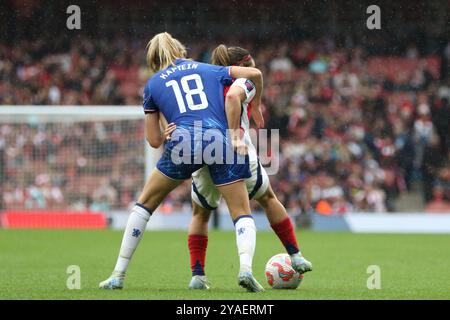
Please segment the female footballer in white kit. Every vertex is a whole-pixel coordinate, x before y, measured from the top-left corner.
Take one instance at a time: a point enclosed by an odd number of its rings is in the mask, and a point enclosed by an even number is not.
[[[230,100],[241,105],[241,121],[240,126],[243,131],[246,146],[250,162],[251,177],[245,180],[248,193],[250,199],[255,199],[263,208],[273,229],[283,244],[291,258],[293,267],[301,274],[312,270],[312,264],[304,258],[299,250],[294,228],[285,208],[277,198],[272,189],[266,171],[262,166],[259,161],[256,149],[252,143],[249,132],[251,114],[259,128],[265,124],[260,109],[252,110],[251,102],[256,93],[256,87],[250,79],[239,78],[234,80],[231,86],[225,88],[224,95],[230,105]],[[189,289],[209,289],[209,284],[204,270],[208,236],[208,225],[211,211],[217,208],[221,199],[221,194],[215,186],[211,178],[208,167],[205,166],[192,174],[192,187],[191,194],[193,209],[193,215],[189,230],[188,243],[190,254],[192,277],[189,285]],[[238,47],[228,47],[220,45],[213,51],[211,64],[226,66],[237,66],[254,67],[255,63],[249,52],[245,49]],[[171,123],[166,130],[166,136],[170,134],[175,128]],[[244,216],[240,220],[253,218]]]

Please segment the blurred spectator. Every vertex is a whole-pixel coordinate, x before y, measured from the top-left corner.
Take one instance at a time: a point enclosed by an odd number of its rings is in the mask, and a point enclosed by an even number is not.
[[[431,201],[427,204],[425,208],[425,212],[430,213],[449,213],[450,211],[450,201],[444,199],[444,188],[440,186],[437,186],[433,188],[433,196]]]
[[[449,201],[449,122],[450,116],[448,79],[439,82],[439,58],[422,56],[413,44],[404,53],[409,59],[371,57],[364,47],[349,45],[341,48],[329,37],[314,41],[307,40],[278,44],[266,43],[257,45],[247,42],[258,67],[265,72],[264,110],[268,128],[280,129],[281,141],[280,172],[271,178],[275,192],[291,211],[321,210],[325,213],[340,214],[351,211],[394,211],[396,197],[411,189],[414,182],[422,180],[425,202]],[[3,207],[66,207],[99,210],[124,208],[132,201],[143,184],[141,155],[122,156],[130,143],[141,144],[142,128],[129,128],[122,122],[115,131],[111,123],[77,124],[72,128],[50,124],[35,126],[0,124],[0,151],[7,168],[2,170]],[[0,43],[0,104],[99,105],[140,105],[142,85],[149,75],[145,66],[145,42],[116,36],[113,40],[78,37],[65,50],[49,51],[44,40],[24,40],[12,47]],[[167,212],[189,206],[189,183],[167,199],[162,209]],[[192,58],[205,60],[216,43],[206,42],[189,46]],[[90,169],[95,166],[100,173],[96,175]],[[70,153],[71,159],[63,158]]]
[[[26,124],[0,124],[0,156],[3,154],[0,170],[4,173],[1,182],[2,190],[1,199],[4,208],[13,209],[62,209],[85,210],[90,209],[94,211],[125,208],[133,201],[144,182],[144,144],[142,121],[119,121],[98,123],[90,122],[60,123],[44,123],[37,126]],[[130,153],[130,148],[135,151]]]

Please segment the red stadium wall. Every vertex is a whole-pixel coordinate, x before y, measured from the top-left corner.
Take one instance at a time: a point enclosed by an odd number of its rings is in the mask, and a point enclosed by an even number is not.
[[[82,212],[54,211],[24,211],[11,210],[5,211],[0,215],[0,223],[3,228],[46,229],[105,229],[107,226],[107,219],[103,213],[86,211]]]

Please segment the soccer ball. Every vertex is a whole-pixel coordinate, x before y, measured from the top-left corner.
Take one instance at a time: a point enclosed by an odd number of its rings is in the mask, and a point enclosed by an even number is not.
[[[267,263],[265,269],[265,274],[268,284],[274,289],[296,289],[300,284],[303,278],[303,276],[293,269],[290,257],[288,254],[277,254],[271,258]]]

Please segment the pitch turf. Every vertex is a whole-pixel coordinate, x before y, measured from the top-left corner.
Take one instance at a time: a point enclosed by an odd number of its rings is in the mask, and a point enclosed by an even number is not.
[[[234,235],[232,232],[211,232],[210,236],[206,270],[212,285],[211,291],[191,291],[186,288],[190,278],[186,232],[147,232],[130,266],[124,291],[104,291],[97,289],[98,283],[109,275],[114,265],[122,234],[116,231],[74,231],[0,230],[0,299],[226,299],[450,299],[450,235],[394,235],[302,232],[298,235],[304,254],[314,263],[314,271],[305,275],[304,281],[297,290],[269,290],[264,278],[264,265],[271,256],[284,251],[275,235],[269,232],[259,232],[254,263],[254,274],[268,290],[261,294],[249,294],[236,285],[238,265]],[[69,265],[78,265],[81,269],[81,290],[70,290],[66,288],[66,270]],[[370,265],[378,265],[381,269],[381,290],[368,290],[366,286],[368,276],[366,268]]]

